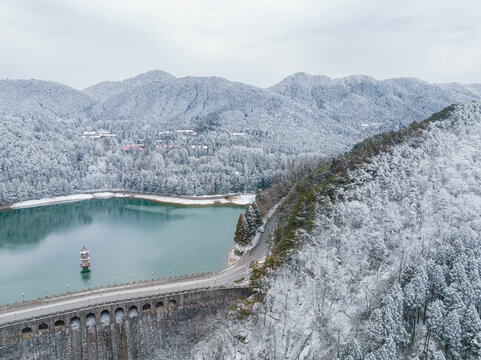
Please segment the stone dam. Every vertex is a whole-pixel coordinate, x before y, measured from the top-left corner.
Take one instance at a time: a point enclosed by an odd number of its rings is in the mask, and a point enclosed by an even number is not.
[[[248,289],[242,287],[207,289],[138,298],[126,301],[107,303],[94,306],[8,324],[0,325],[0,360],[22,360],[31,359],[52,360],[127,359],[188,359],[190,349],[206,335],[212,332],[216,323],[216,316],[225,314],[226,309],[239,297],[247,295]]]

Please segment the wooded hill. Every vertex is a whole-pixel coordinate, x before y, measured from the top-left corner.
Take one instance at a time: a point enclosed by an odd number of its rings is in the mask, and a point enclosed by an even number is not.
[[[436,85],[414,79],[394,79],[381,81],[365,76],[353,76],[337,79],[300,73],[292,75],[273,87],[264,89],[219,78],[178,78],[161,71],[153,71],[124,81],[101,83],[81,91],[56,83],[33,80],[0,80],[0,140],[3,150],[0,154],[0,204],[29,199],[97,190],[122,189],[153,193],[194,195],[249,191],[269,186],[273,180],[307,162],[326,156],[337,156],[359,141],[378,132],[405,126],[422,119],[452,103],[481,99],[481,86],[453,84]]]
[[[250,286],[257,293],[239,305],[236,318],[194,349],[195,357],[220,358],[350,359],[478,359],[481,355],[481,189],[478,184],[481,174],[481,103],[474,102],[450,107],[420,123],[416,123],[403,130],[373,137],[361,142],[350,151],[322,165],[298,183],[290,193],[281,211],[271,259],[263,266],[255,266]]]

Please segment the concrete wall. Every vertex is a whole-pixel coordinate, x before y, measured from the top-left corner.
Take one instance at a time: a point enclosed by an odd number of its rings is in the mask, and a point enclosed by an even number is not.
[[[136,299],[132,301],[108,304],[21,322],[11,325],[0,327],[0,360],[38,359],[187,359],[190,348],[212,331],[217,313],[221,315],[238,296],[247,296],[247,289],[241,288],[205,290],[192,292]]]

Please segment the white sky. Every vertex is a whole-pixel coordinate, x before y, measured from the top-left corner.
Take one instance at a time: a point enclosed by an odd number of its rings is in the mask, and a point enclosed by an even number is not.
[[[275,84],[286,76],[299,71],[336,77],[354,74],[367,74],[381,79],[404,76],[416,77],[433,82],[448,82],[481,83],[481,0],[247,0],[51,0],[0,0],[0,78],[32,78],[57,81],[80,89],[104,80],[120,80],[154,69],[164,70],[176,76],[219,76],[264,87]]]

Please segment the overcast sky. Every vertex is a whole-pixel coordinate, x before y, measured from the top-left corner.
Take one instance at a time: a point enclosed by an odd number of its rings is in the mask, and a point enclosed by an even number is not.
[[[176,76],[219,76],[264,87],[275,84],[288,75],[299,71],[336,77],[354,74],[367,74],[379,79],[404,76],[415,77],[432,82],[448,82],[481,83],[481,0],[475,0],[296,0],[168,0],[0,0],[0,78],[32,78],[57,81],[80,89],[104,80],[120,80],[154,69],[164,70]]]

